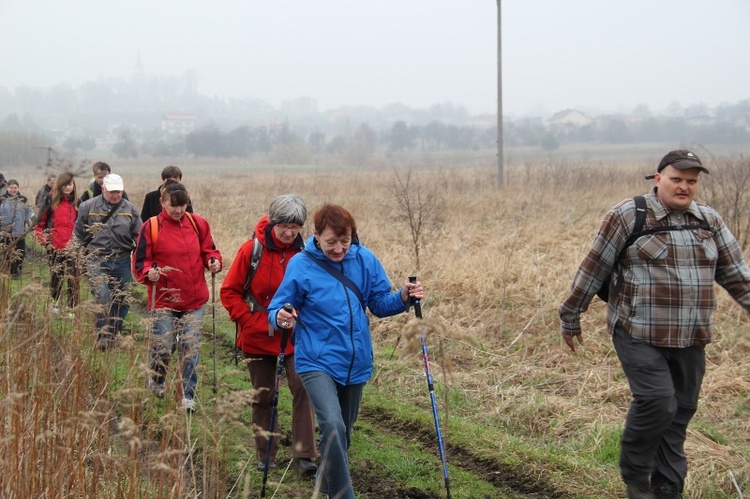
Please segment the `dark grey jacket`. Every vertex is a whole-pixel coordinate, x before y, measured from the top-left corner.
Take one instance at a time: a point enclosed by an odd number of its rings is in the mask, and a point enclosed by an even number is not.
[[[107,202],[103,196],[97,196],[80,204],[74,231],[74,235],[77,241],[87,249],[90,254],[102,259],[116,260],[131,255],[133,248],[142,224],[137,208],[130,201],[123,199],[121,204],[112,217],[103,224],[101,223],[107,216],[113,205]]]

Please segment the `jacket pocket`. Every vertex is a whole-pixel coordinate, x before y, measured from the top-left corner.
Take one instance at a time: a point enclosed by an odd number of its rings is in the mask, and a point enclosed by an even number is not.
[[[699,229],[692,232],[701,249],[703,250],[704,256],[708,261],[715,261],[718,257],[718,251],[713,232],[702,229]]]
[[[654,234],[652,235],[644,236],[637,241],[636,246],[638,257],[645,260],[659,260],[666,259],[669,251],[668,244],[663,239],[664,235]]]

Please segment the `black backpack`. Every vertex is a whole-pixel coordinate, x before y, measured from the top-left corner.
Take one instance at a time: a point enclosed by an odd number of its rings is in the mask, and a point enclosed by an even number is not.
[[[636,213],[634,228],[614,263],[613,270],[624,254],[628,247],[641,237],[659,232],[702,229],[709,231],[711,230],[710,226],[704,216],[699,225],[686,224],[673,226],[663,226],[653,227],[643,231],[647,215],[647,204],[644,196],[635,196],[633,199],[635,203]],[[609,294],[609,286],[611,279],[611,274],[609,275],[596,294],[602,301],[608,302]],[[615,295],[619,292],[620,281],[615,283]]]
[[[254,244],[249,263],[249,267],[243,291],[243,297],[249,308],[254,312],[257,310],[264,310],[250,294],[250,286],[253,278],[256,272],[262,255],[263,245],[253,232],[253,238]],[[235,342],[234,359],[235,365],[238,365],[239,348],[237,344],[238,343],[239,327],[237,323],[235,323]]]

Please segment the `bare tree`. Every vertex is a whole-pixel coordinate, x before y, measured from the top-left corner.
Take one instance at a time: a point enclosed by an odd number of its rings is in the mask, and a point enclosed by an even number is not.
[[[420,270],[420,252],[426,232],[430,229],[438,229],[442,224],[443,200],[437,185],[429,185],[425,182],[420,180],[415,172],[410,168],[400,172],[394,168],[392,181],[386,186],[396,202],[397,217],[407,224],[410,230],[415,258],[416,269]]]

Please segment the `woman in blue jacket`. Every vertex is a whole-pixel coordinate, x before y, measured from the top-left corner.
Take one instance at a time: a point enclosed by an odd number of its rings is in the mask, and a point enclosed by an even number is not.
[[[362,392],[373,371],[373,352],[366,307],[377,317],[391,316],[406,311],[411,300],[424,298],[421,283],[407,283],[399,290],[394,292],[384,269],[373,253],[359,243],[355,221],[346,208],[328,203],[313,214],[314,234],[306,241],[305,250],[290,260],[282,282],[268,308],[269,323],[278,329],[295,327],[295,367],[303,382],[317,417],[320,434],[321,463],[317,479],[321,492],[330,496],[345,499],[354,498],[347,457],[352,427],[357,417]],[[296,309],[292,315],[282,308],[288,302]]]

